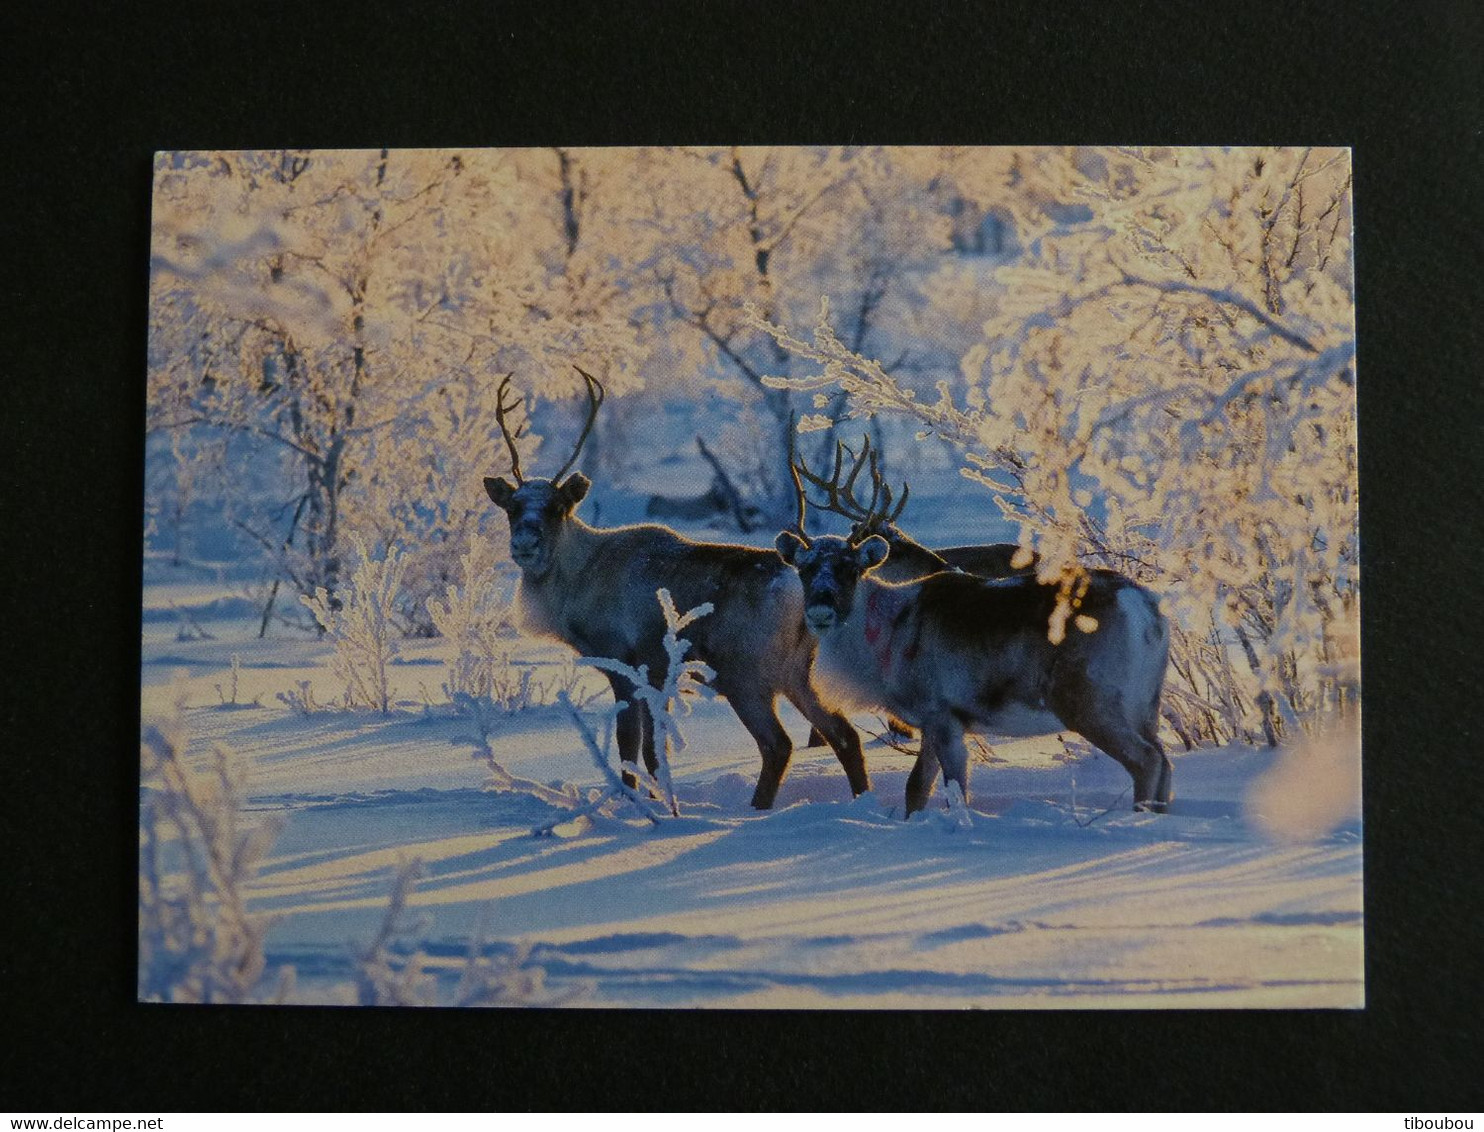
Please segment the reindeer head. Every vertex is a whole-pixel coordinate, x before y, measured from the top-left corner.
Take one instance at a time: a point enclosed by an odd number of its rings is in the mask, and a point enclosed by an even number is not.
[[[811,540],[805,531],[807,501],[801,476],[815,483],[825,482],[810,474],[793,450],[793,432],[790,428],[790,463],[798,509],[795,529],[782,531],[774,542],[780,558],[798,572],[805,594],[805,614],[808,625],[817,633],[823,633],[847,621],[854,606],[856,588],[863,575],[886,560],[890,549],[887,540],[864,529],[860,523],[850,537],[822,535]],[[834,482],[838,486],[842,446],[837,446]],[[863,512],[869,518],[879,498],[879,493],[873,493],[872,506]],[[846,488],[848,493],[860,469],[859,460]]]
[[[507,417],[520,403],[520,397],[507,402],[506,395],[511,378],[508,374],[497,391],[496,417],[510,452],[514,484],[504,478],[485,477],[484,486],[491,499],[506,512],[510,527],[510,555],[528,577],[540,578],[550,570],[565,524],[590,489],[590,480],[580,473],[567,474],[575,462],[592,428],[604,396],[603,385],[579,367],[575,367],[586,383],[589,405],[587,421],[570,458],[551,479],[526,479],[521,472],[516,441],[526,433],[526,420],[512,432]]]
[[[887,558],[890,547],[884,538],[873,534],[857,544],[842,536],[820,536],[810,541],[786,529],[778,535],[775,545],[780,557],[797,571],[804,589],[806,622],[817,633],[823,633],[847,621],[854,606],[856,590],[861,577]]]

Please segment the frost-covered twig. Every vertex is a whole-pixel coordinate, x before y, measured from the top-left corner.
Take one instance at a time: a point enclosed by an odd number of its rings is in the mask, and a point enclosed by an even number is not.
[[[559,789],[511,774],[499,763],[490,758],[488,765],[491,773],[486,788],[496,793],[515,793],[533,797],[549,805],[570,810],[582,802],[575,789],[570,783]]]
[[[419,880],[426,874],[421,861],[414,859],[400,865],[393,878],[387,906],[374,939],[355,956],[357,998],[361,1005],[428,1007],[446,1005],[460,1007],[483,1006],[552,1006],[565,1004],[591,991],[590,984],[580,982],[560,992],[547,987],[545,972],[533,959],[534,946],[518,941],[504,954],[493,954],[485,936],[486,913],[482,911],[455,986],[441,988],[437,974],[429,969],[421,946],[433,921],[430,916],[410,914],[407,907]]]
[[[614,798],[623,798],[633,803],[652,824],[658,825],[660,820],[649,799],[625,782],[623,776],[613,768],[607,750],[611,744],[611,731],[605,734],[605,743],[600,746],[587,721],[565,693],[561,693],[558,700],[571,718],[594,764],[603,775],[608,784],[606,793],[575,812],[560,819],[556,822],[533,831],[538,834],[551,832],[555,825],[596,810],[605,802]]]
[[[1075,774],[1070,778],[1070,805],[1072,820],[1081,828],[1088,828],[1094,823],[1114,810],[1121,807],[1124,799],[1129,792],[1129,787],[1125,787],[1118,795],[1109,806],[1093,814],[1084,821],[1080,815],[1081,811],[1077,799],[1077,792]]]
[[[407,907],[411,894],[423,872],[422,862],[418,858],[401,863],[394,877],[387,907],[375,937],[356,957],[356,983],[358,1000],[361,1005],[396,1006],[430,1006],[438,1004],[436,978],[424,968],[425,957],[417,950],[400,962],[393,959],[392,946],[397,940],[416,940],[422,937],[430,923],[429,917],[409,914]]]
[[[395,620],[406,560],[396,546],[388,548],[383,559],[373,559],[363,539],[354,539],[359,561],[349,585],[340,591],[338,608],[325,587],[318,587],[313,595],[302,595],[301,600],[336,645],[330,668],[346,683],[346,707],[370,707],[386,715],[390,710],[389,665],[399,650]]]
[[[293,968],[281,968],[277,990],[263,991],[266,967],[264,939],[272,918],[249,912],[246,891],[282,826],[273,819],[246,824],[241,817],[244,771],[227,746],[214,743],[209,771],[198,771],[186,758],[188,738],[182,701],[177,701],[173,716],[144,728],[141,745],[138,992],[142,1000],[182,1002],[231,1003],[283,999],[293,984]]]
[[[481,913],[478,927],[470,944],[458,984],[453,990],[451,1005],[460,1007],[519,1006],[556,1006],[568,1004],[591,993],[594,984],[586,980],[578,981],[558,992],[547,986],[545,970],[535,960],[536,946],[526,941],[514,942],[507,954],[491,955],[484,937],[485,914]]]
[[[1282,323],[1245,297],[1229,289],[1207,287],[1178,280],[1156,280],[1125,274],[1120,281],[1121,286],[1146,288],[1165,294],[1190,294],[1205,298],[1213,302],[1234,307],[1260,323],[1278,337],[1312,354],[1320,354],[1320,348],[1304,334]],[[1077,297],[1079,302],[1101,300],[1113,289],[1110,285]]]
[[[864,734],[883,743],[884,745],[905,755],[917,756],[919,752],[907,744],[894,730],[888,722],[883,720],[880,731],[874,731],[868,728],[861,728]]]
[[[495,698],[500,673],[508,669],[510,662],[508,639],[511,603],[496,572],[494,552],[487,540],[475,539],[459,563],[463,585],[447,585],[442,599],[429,597],[425,608],[436,630],[445,642],[448,676],[443,690],[452,703],[461,695]]]
[[[298,714],[306,718],[319,709],[314,699],[310,680],[297,680],[295,689],[289,691],[277,693],[276,698]]]
[[[474,748],[472,757],[485,763],[490,773],[485,788],[497,793],[523,794],[567,812],[548,826],[539,827],[534,833],[546,833],[556,826],[592,811],[596,806],[585,804],[576,787],[569,783],[558,786],[550,786],[512,774],[496,758],[489,740],[504,716],[486,699],[456,691],[453,696],[455,707],[476,725],[474,735],[449,740],[456,745],[468,744]],[[563,706],[573,710],[569,697]],[[565,693],[558,692],[559,702]]]
[[[706,682],[715,674],[704,662],[684,659],[691,646],[689,641],[679,635],[681,630],[714,610],[713,603],[705,603],[683,614],[678,613],[668,589],[662,588],[657,591],[666,626],[663,643],[667,658],[665,685],[657,689],[650,684],[647,666],[634,667],[612,658],[583,658],[581,662],[625,677],[633,687],[632,699],[635,705],[647,710],[652,724],[658,786],[672,813],[678,816],[679,810],[674,791],[670,759],[685,748],[686,743],[678,719],[690,713],[692,700],[697,697],[709,697],[712,693]]]
[[[945,797],[948,821],[958,830],[970,830],[973,825],[973,818],[960,784],[950,780],[945,785]]]
[[[235,653],[231,654],[231,663],[229,683],[229,692],[223,690],[221,683],[214,684],[220,703],[223,708],[239,706],[237,700],[241,671],[241,661],[240,654]]]

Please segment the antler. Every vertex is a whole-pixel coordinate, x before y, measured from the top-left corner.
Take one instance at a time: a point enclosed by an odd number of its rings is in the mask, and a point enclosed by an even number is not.
[[[586,383],[589,402],[589,410],[587,420],[570,458],[552,478],[553,482],[559,482],[576,462],[584,444],[596,421],[598,411],[606,395],[604,388],[599,381],[580,367],[574,365],[574,369],[580,374]]]
[[[864,531],[874,532],[894,524],[904,509],[910,494],[910,486],[904,481],[902,487],[902,494],[893,509],[892,502],[893,494],[882,473],[877,451],[870,450],[870,472],[873,484],[873,505],[868,516],[864,521]],[[874,503],[878,488],[880,493],[880,510],[875,509]],[[865,437],[865,449],[869,451],[869,437]]]
[[[528,421],[522,421],[513,435],[507,424],[506,414],[522,404],[523,398],[518,396],[507,405],[505,396],[514,374],[507,374],[498,388],[495,414],[511,456],[512,473],[517,485],[524,484],[525,480],[521,471],[518,452],[515,441],[525,435]]]
[[[796,484],[799,475],[827,494],[823,509],[850,519],[855,525],[852,541],[858,541],[896,520],[904,509],[911,489],[904,484],[901,497],[893,508],[893,492],[882,475],[878,454],[872,449],[870,438],[866,435],[859,455],[843,442],[837,441],[833,468],[828,478],[813,473],[801,459],[795,466]],[[868,503],[857,499],[854,488],[862,472],[867,470],[871,480],[871,495]],[[850,455],[852,463],[842,485],[841,477],[846,452]]]

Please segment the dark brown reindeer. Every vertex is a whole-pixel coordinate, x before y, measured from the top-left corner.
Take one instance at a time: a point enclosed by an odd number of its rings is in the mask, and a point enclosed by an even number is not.
[[[836,441],[832,471],[827,477],[814,473],[792,447],[789,455],[803,516],[803,481],[823,492],[823,502],[816,502],[816,508],[847,518],[852,524],[849,540],[856,543],[873,534],[885,538],[891,551],[875,576],[886,582],[910,582],[950,568],[985,577],[1035,574],[1038,557],[1012,543],[957,546],[931,550],[907,536],[896,524],[911,494],[907,484],[893,507],[893,493],[881,470],[880,461],[866,434],[859,455],[842,442]],[[870,499],[861,502],[855,491],[862,472],[867,471],[871,485]],[[911,729],[898,719],[889,719],[888,728],[895,736],[908,737]],[[812,731],[807,741],[810,746],[824,743],[822,736]],[[914,776],[922,773],[921,759],[914,769]],[[846,453],[851,457],[847,473],[845,462]],[[1016,559],[1024,557],[1024,564],[1016,565]]]
[[[709,602],[715,609],[685,630],[694,656],[716,672],[710,685],[726,699],[759,748],[763,764],[751,805],[762,810],[771,807],[790,761],[792,745],[775,712],[778,695],[785,696],[824,737],[839,758],[855,795],[870,789],[859,737],[846,718],[825,708],[809,682],[815,642],[804,624],[803,594],[794,575],[771,550],[692,541],[661,525],[640,525],[598,530],[576,517],[575,510],[592,485],[582,473],[569,474],[596,419],[605,392],[600,382],[578,367],[587,387],[590,412],[572,455],[551,479],[526,479],[521,473],[516,443],[525,425],[512,432],[508,421],[521,399],[506,400],[510,377],[503,381],[497,395],[497,418],[510,451],[514,484],[503,478],[485,478],[486,491],[509,518],[511,557],[521,569],[520,606],[526,629],[561,641],[585,656],[614,658],[636,668],[644,664],[655,687],[663,686],[667,662],[662,642],[665,627],[656,592],[666,587],[681,611]],[[616,727],[621,759],[636,763],[640,750],[651,773],[656,769],[652,724],[643,705],[632,702],[633,686],[621,675],[606,672],[617,702],[631,705],[618,713]]]
[[[1113,570],[1076,570],[1057,584],[1025,575],[986,579],[955,571],[938,572],[914,581],[890,583],[877,576],[893,551],[885,537],[873,534],[860,538],[804,535],[801,520],[798,533],[785,531],[775,540],[779,556],[797,570],[805,590],[806,620],[820,643],[813,676],[820,693],[833,708],[883,711],[922,730],[922,748],[906,789],[907,813],[924,808],[939,770],[968,797],[968,754],[963,735],[969,727],[1004,734],[1036,735],[1067,729],[1082,735],[1122,764],[1134,780],[1134,808],[1164,812],[1172,796],[1172,769],[1158,738],[1159,703],[1168,655],[1168,628],[1153,594]]]

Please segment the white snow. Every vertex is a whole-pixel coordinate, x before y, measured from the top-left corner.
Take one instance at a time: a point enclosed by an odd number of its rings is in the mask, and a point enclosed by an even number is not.
[[[455,980],[476,937],[495,955],[524,942],[548,989],[584,1006],[769,1007],[1357,1007],[1363,1005],[1361,835],[1353,812],[1298,840],[1272,840],[1273,822],[1249,807],[1248,796],[1271,798],[1275,752],[1237,748],[1173,754],[1177,799],[1169,815],[1133,814],[1123,769],[1072,736],[995,743],[992,762],[976,761],[968,813],[951,814],[941,789],[927,813],[902,821],[902,796],[911,758],[873,739],[867,747],[874,791],[852,801],[841,768],[825,749],[798,751],[773,812],[747,807],[759,764],[754,745],[723,701],[699,703],[685,724],[688,746],[673,767],[682,816],[654,826],[629,807],[534,838],[530,834],[562,812],[530,795],[486,792],[487,769],[471,757],[472,724],[422,696],[443,679],[435,642],[408,642],[393,672],[394,713],[330,710],[299,716],[275,697],[307,678],[319,703],[338,701],[321,641],[256,639],[253,619],[203,621],[215,639],[178,642],[164,624],[146,622],[143,692],[146,717],[166,711],[183,690],[194,754],[222,740],[249,763],[249,808],[283,815],[286,824],[251,892],[253,909],[279,917],[268,935],[268,968],[295,967],[295,1001],[351,1002],[354,953],[377,933],[397,866],[417,858],[425,869],[410,906],[426,918],[421,948],[430,969]],[[570,720],[555,706],[515,714],[491,740],[497,760],[517,777],[595,787],[601,783]],[[521,641],[516,655],[539,664],[560,660],[560,647]],[[234,653],[240,662],[237,707],[220,703]],[[801,718],[787,711],[784,723],[798,743],[808,731]],[[858,717],[863,730],[882,732],[879,720]],[[169,605],[151,589],[145,606]]]

